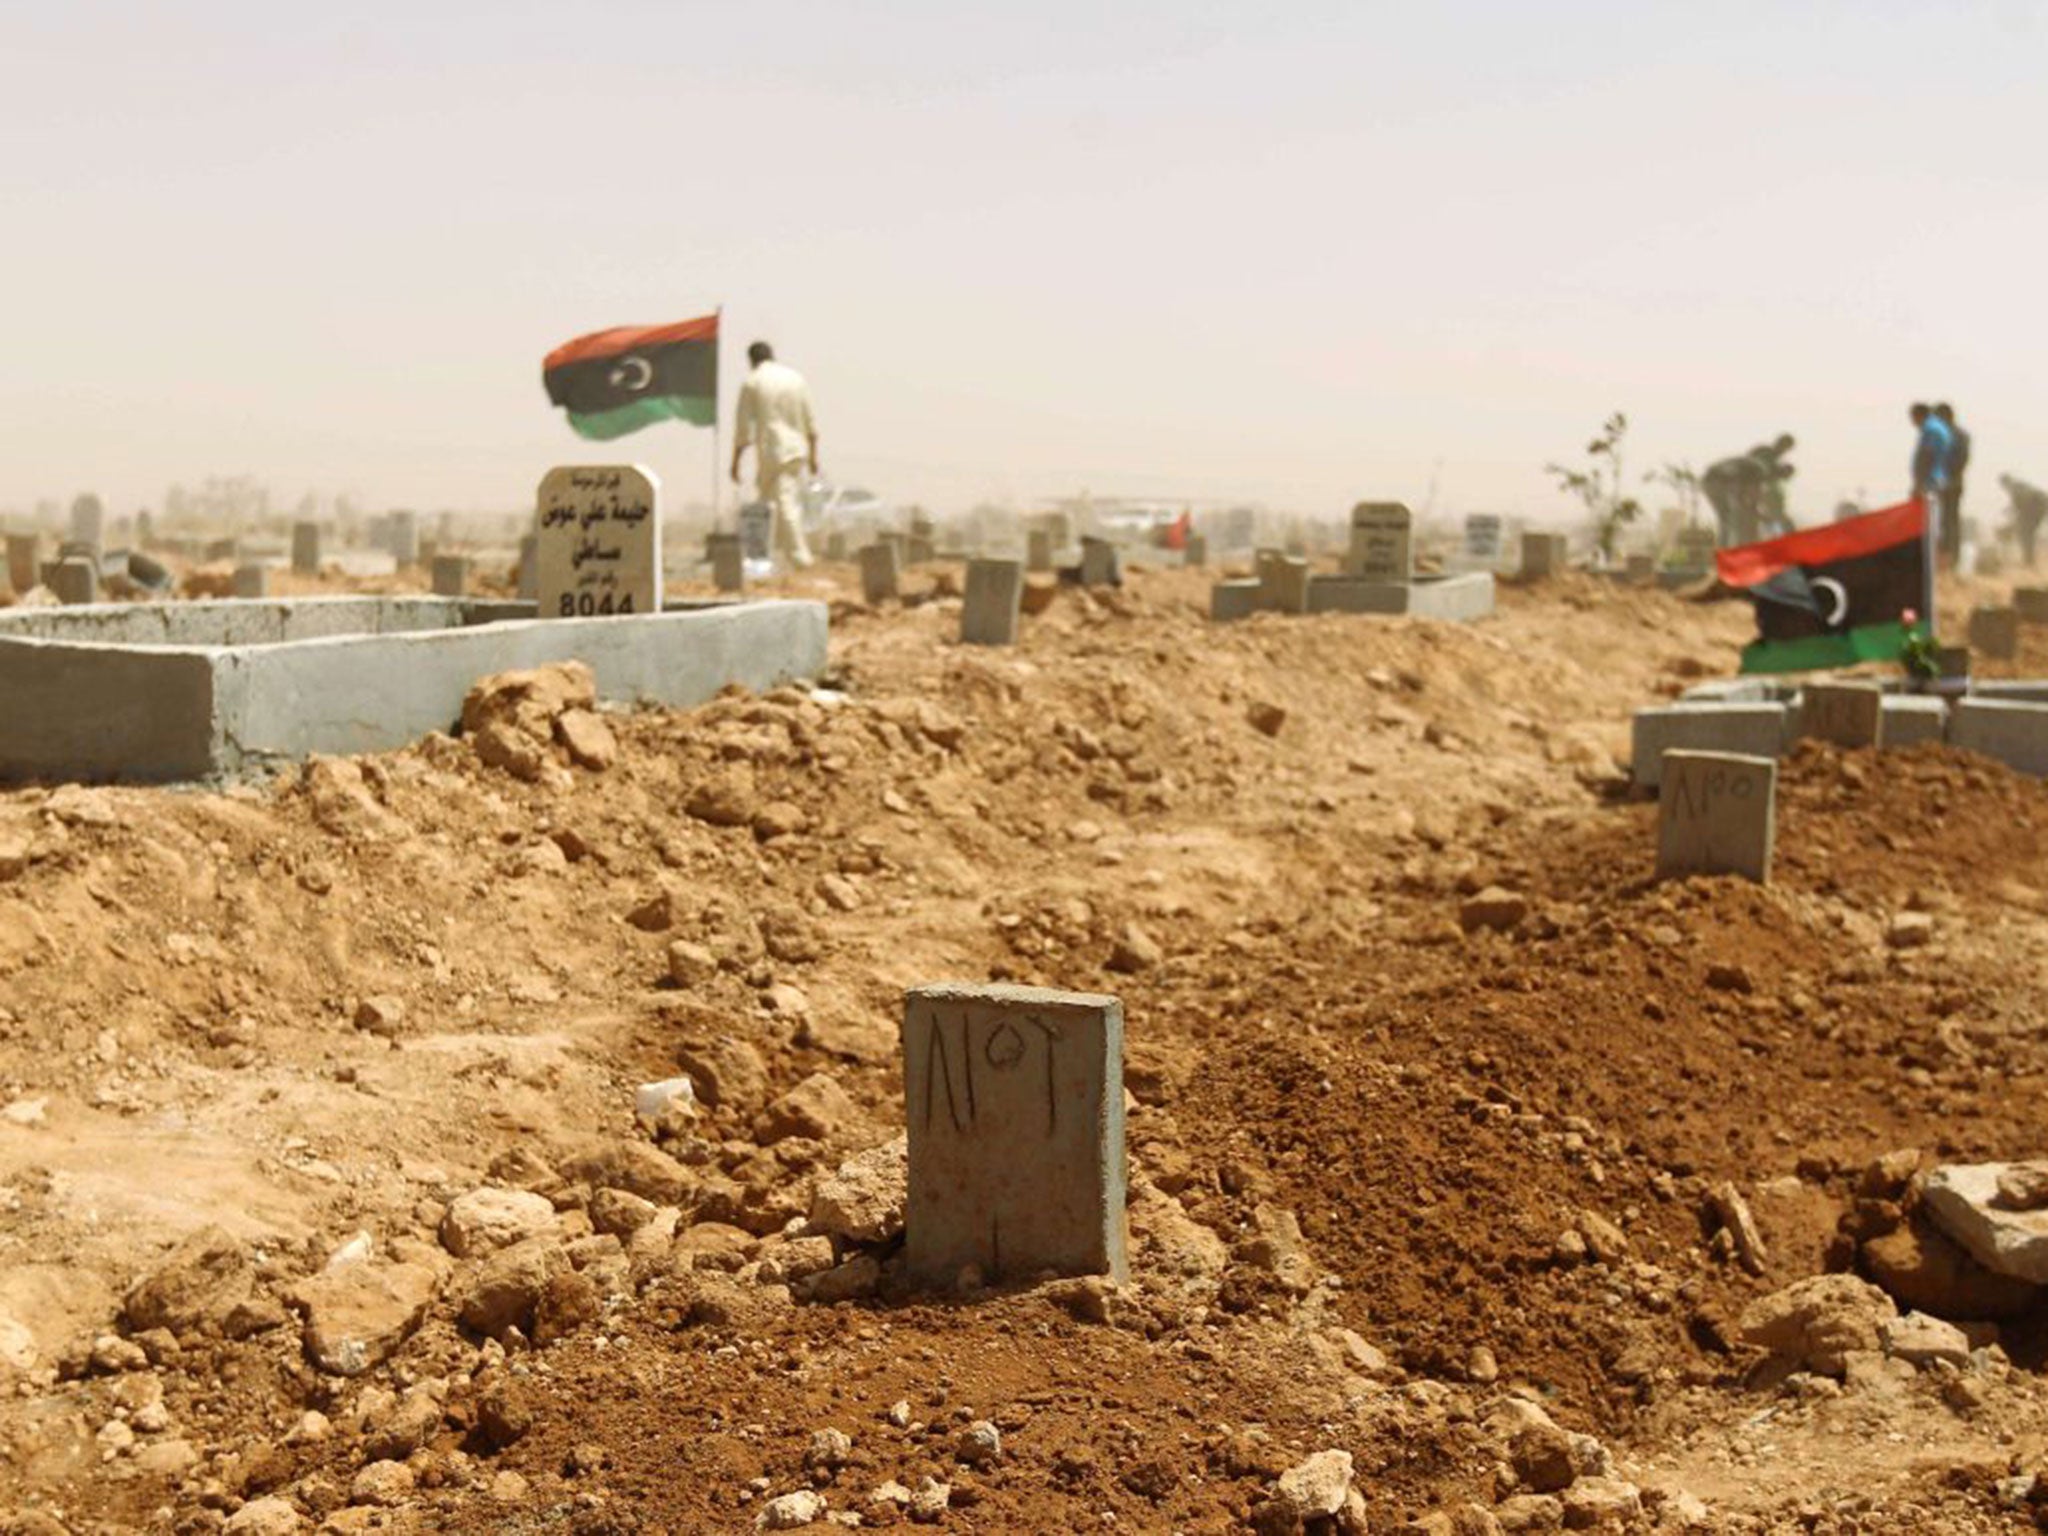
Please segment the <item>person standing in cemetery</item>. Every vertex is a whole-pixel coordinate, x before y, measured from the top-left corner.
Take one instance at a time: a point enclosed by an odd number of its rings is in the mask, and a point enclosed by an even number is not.
[[[1944,488],[1941,555],[1952,568],[1959,559],[1962,541],[1961,503],[1971,448],[1971,434],[1957,423],[1952,405],[1945,402],[1933,406],[1933,413],[1951,432],[1951,446],[1947,483]]]
[[[1757,540],[1764,503],[1765,480],[1769,470],[1753,451],[1715,462],[1700,476],[1699,486],[1716,516],[1721,546],[1736,546]]]
[[[2009,474],[2000,477],[2000,482],[2010,501],[2010,526],[2020,547],[2023,561],[2029,568],[2035,563],[2036,542],[2042,522],[2048,519],[2048,493]]]
[[[750,446],[756,454],[756,484],[761,498],[772,509],[774,546],[778,556],[800,570],[814,564],[805,531],[804,487],[818,474],[818,437],[808,385],[800,372],[775,360],[771,344],[756,340],[748,349],[750,373],[740,392],[731,474],[735,484],[741,480],[743,454]]]
[[[1772,442],[1752,448],[1750,455],[1764,472],[1760,487],[1760,534],[1766,538],[1794,531],[1787,504],[1786,484],[1795,472],[1788,456],[1797,444],[1793,434],[1783,433]]]
[[[1945,547],[1945,537],[1940,528],[1945,503],[1953,438],[1951,430],[1926,403],[1914,403],[1908,414],[1918,431],[1911,463],[1912,495],[1923,502],[1930,531],[1930,545],[1937,551]]]

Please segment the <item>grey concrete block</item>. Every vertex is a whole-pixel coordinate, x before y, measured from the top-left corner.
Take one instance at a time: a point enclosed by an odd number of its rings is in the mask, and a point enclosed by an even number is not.
[[[1984,606],[1972,610],[1968,619],[1967,636],[1970,649],[1993,659],[2012,659],[2017,653],[2019,634],[2019,616],[2016,608]]]
[[[1776,759],[1770,757],[1675,750],[1663,754],[1661,773],[1657,876],[1661,879],[1698,875],[1735,874],[1763,883],[1769,879],[1774,843]]]
[[[1758,702],[1754,703],[1691,704],[1643,709],[1634,714],[1632,729],[1632,777],[1637,786],[1653,788],[1661,784],[1662,754],[1672,750],[1704,751],[1776,758],[1784,751],[1790,714],[1782,703]]]
[[[1828,683],[1809,683],[1800,696],[1800,729],[1802,734],[1846,748],[1877,747],[1882,719],[1882,691],[1876,683],[1850,682]]]
[[[1122,554],[1117,546],[1105,540],[1085,536],[1081,541],[1081,584],[1085,586],[1120,586],[1122,582]]]
[[[294,523],[292,530],[291,567],[296,575],[319,575],[322,561],[322,530],[317,522],[301,521]]]
[[[1210,617],[1213,621],[1224,622],[1245,618],[1259,609],[1262,590],[1261,583],[1254,579],[1218,581],[1212,588]]]
[[[1948,740],[1956,747],[1992,757],[2021,772],[2036,776],[2048,775],[2048,704],[2001,700],[1972,695],[1956,700],[1950,715]]]
[[[974,559],[967,562],[962,620],[961,641],[967,644],[990,645],[1013,645],[1018,637],[1024,577],[1024,563],[1015,560]]]
[[[1882,748],[1898,748],[1911,746],[1923,741],[1943,739],[1947,731],[1948,705],[1939,697],[1920,695],[1888,694],[1882,698],[1878,743]]]
[[[863,600],[870,607],[898,598],[899,592],[900,553],[898,543],[885,538],[860,549],[859,554]]]
[[[1121,1003],[1114,997],[1015,986],[951,984],[914,988],[905,995],[903,1033],[909,1165],[904,1254],[907,1273],[920,1282],[950,1287],[970,1264],[989,1282],[1042,1273],[1127,1275]]]
[[[2013,702],[2048,703],[2048,680],[2036,679],[2022,679],[2004,680],[1987,679],[1971,683],[1969,690],[1970,696]]]

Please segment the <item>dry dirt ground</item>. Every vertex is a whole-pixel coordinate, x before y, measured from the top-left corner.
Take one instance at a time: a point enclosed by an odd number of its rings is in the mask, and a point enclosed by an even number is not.
[[[1941,1261],[1915,1210],[1916,1169],[2043,1153],[2048,801],[2041,785],[1937,747],[1877,756],[1805,745],[1782,765],[1776,881],[1652,883],[1653,812],[1620,775],[1631,709],[1733,666],[1748,611],[1575,577],[1503,594],[1499,614],[1471,627],[1335,616],[1209,625],[1199,574],[1138,572],[1121,592],[1063,591],[1013,650],[958,647],[958,604],[927,571],[906,606],[868,611],[845,568],[785,588],[833,602],[829,686],[593,720],[554,680],[483,702],[464,733],[221,791],[37,788],[0,793],[0,1531],[739,1531],[810,1512],[819,1530],[912,1522],[957,1532],[1300,1530],[1275,1480],[1317,1451],[1347,1453],[1357,1500],[1325,1528],[1446,1533],[1545,1528],[1862,1532],[2030,1529],[2048,1425],[2040,1308]],[[816,1204],[819,1183],[901,1132],[897,1015],[906,985],[992,977],[1119,994],[1128,1013],[1133,1280],[909,1295],[893,1276],[888,1183]],[[1797,1280],[1886,1277],[1899,1302],[1976,1318],[1965,1360],[1888,1357],[1873,1332],[1771,1350],[1748,1343],[1744,1313]],[[636,1120],[634,1086],[683,1073],[696,1116]],[[2048,676],[2048,636],[2035,631],[2013,672]]]

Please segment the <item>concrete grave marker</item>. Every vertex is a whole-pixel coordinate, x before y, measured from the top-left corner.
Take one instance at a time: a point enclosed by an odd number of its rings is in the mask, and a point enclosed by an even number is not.
[[[1631,554],[1626,557],[1624,568],[1624,577],[1632,583],[1649,583],[1655,579],[1656,569],[1655,556],[1648,554]]]
[[[933,985],[906,992],[903,1025],[909,1162],[905,1268],[919,1282],[950,1286],[968,1265],[989,1282],[1053,1273],[1127,1275],[1121,1004],[1115,997],[1003,985]]]
[[[39,536],[32,534],[8,534],[6,538],[7,567],[10,584],[17,594],[25,594],[38,584],[41,540]]]
[[[300,521],[294,523],[292,530],[291,567],[294,574],[317,576],[321,569],[322,545],[322,532],[318,522]]]
[[[1190,531],[1186,537],[1183,552],[1183,566],[1187,568],[1201,568],[1206,566],[1208,555],[1208,543],[1206,535]]]
[[[1566,535],[1535,531],[1525,531],[1522,537],[1521,573],[1524,579],[1541,579],[1563,572],[1568,567],[1568,548]]]
[[[268,568],[261,565],[244,563],[233,571],[231,579],[233,597],[240,599],[264,598],[268,596]]]
[[[2012,604],[2021,622],[2028,624],[2048,624],[2048,587],[2015,587],[2012,594]]]
[[[544,618],[658,614],[663,600],[659,481],[652,472],[639,465],[563,466],[550,470],[540,483],[536,521],[539,616]]]
[[[411,511],[400,510],[390,513],[386,522],[386,547],[401,568],[418,563],[421,550],[417,514]],[[544,478],[543,491],[548,483]]]
[[[706,551],[715,590],[727,593],[740,593],[745,587],[746,534],[742,533],[711,533],[706,540]]]
[[[1008,645],[1016,642],[1019,627],[1024,576],[1023,564],[1015,560],[993,559],[972,559],[967,563],[961,637],[963,644]]]
[[[431,589],[435,595],[457,597],[464,595],[468,585],[470,562],[467,557],[452,555],[437,555],[431,565]]]
[[[1041,527],[1035,527],[1027,530],[1027,568],[1034,573],[1051,572],[1054,568],[1055,554],[1051,530]]]
[[[1502,539],[1503,519],[1497,514],[1469,514],[1464,521],[1464,553],[1468,561],[1477,566],[1490,569],[1498,562]]]
[[[833,563],[843,562],[847,557],[846,535],[843,529],[833,528],[827,534],[825,540],[825,559]]]
[[[863,547],[859,553],[863,600],[870,607],[898,598],[900,569],[897,545],[886,541],[881,541]]]
[[[1697,875],[1738,874],[1759,882],[1768,882],[1773,851],[1776,763],[1773,759],[1735,754],[1671,751],[1664,754],[1659,804],[1659,838],[1656,871],[1659,879]]]
[[[1279,550],[1263,549],[1256,553],[1256,569],[1259,588],[1259,606],[1264,609],[1287,613],[1306,613],[1309,605],[1309,568],[1307,559],[1288,555]]]
[[[537,600],[538,588],[538,537],[530,534],[521,539],[516,570],[516,588],[519,598],[531,601]]]
[[[1412,515],[1406,505],[1395,503],[1362,502],[1352,508],[1349,551],[1346,563],[1347,574],[1373,581],[1405,584],[1413,578]]]
[[[81,556],[61,560],[46,569],[47,584],[62,604],[70,605],[89,604],[98,600],[99,573],[97,563]]]
[[[1881,746],[1883,691],[1874,683],[1808,683],[1803,690],[1803,728],[1806,735],[1848,748]]]
[[[2016,608],[1983,606],[1973,609],[1969,615],[1967,635],[1970,648],[1992,659],[2012,659],[2017,653],[2019,634],[2019,616]]]
[[[1081,569],[1081,581],[1084,586],[1120,586],[1122,582],[1121,553],[1117,546],[1108,541],[1092,537],[1084,537],[1081,541],[1082,558]]]
[[[104,507],[99,497],[88,492],[75,498],[70,508],[69,521],[69,539],[72,543],[90,547],[96,555],[103,545],[106,521]]]

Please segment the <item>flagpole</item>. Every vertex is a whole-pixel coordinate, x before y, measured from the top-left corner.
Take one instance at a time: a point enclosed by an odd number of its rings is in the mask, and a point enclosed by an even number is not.
[[[725,402],[725,382],[718,368],[713,366],[711,389],[711,530],[717,532],[721,515],[719,500],[725,493],[725,433],[719,427],[719,413]],[[713,363],[725,354],[725,306],[722,302],[717,309],[717,340],[713,340]]]

